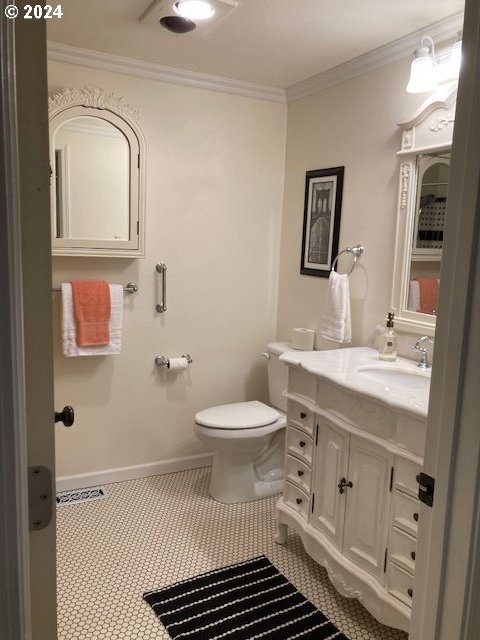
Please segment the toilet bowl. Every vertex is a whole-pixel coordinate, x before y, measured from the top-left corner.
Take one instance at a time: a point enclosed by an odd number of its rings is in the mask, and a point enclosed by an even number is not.
[[[284,440],[285,434],[286,414],[258,401],[251,401],[217,406],[198,412],[195,416],[194,432],[201,441],[214,451],[210,489],[210,496],[221,503],[236,503],[249,501],[277,494],[283,490]]]

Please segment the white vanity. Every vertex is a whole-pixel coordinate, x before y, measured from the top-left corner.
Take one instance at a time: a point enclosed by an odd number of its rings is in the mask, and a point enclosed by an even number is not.
[[[332,582],[342,595],[359,599],[375,618],[387,625],[408,631],[415,567],[418,508],[416,476],[422,468],[426,433],[426,421],[430,380],[429,374],[421,371],[414,362],[399,357],[395,363],[382,363],[372,348],[352,348],[313,352],[289,352],[280,357],[289,365],[288,402],[284,492],[278,503],[278,543],[286,543],[288,527],[292,527],[300,536],[307,552],[326,569]]]

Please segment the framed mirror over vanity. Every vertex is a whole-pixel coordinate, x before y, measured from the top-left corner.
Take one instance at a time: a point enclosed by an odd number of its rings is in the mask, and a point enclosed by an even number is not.
[[[121,257],[144,257],[145,157],[145,140],[139,124],[139,113],[121,98],[105,92],[97,87],[65,88],[49,98],[52,251],[53,255]]]
[[[444,228],[447,209],[450,160],[456,101],[456,86],[446,88],[430,99],[409,119],[399,123],[402,133],[401,149],[398,153],[400,161],[400,181],[392,294],[392,308],[395,313],[397,327],[411,333],[434,334],[438,304]]]

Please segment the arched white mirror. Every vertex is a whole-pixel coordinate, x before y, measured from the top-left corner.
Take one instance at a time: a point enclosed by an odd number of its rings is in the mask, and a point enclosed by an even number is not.
[[[440,278],[444,228],[447,209],[450,166],[450,154],[455,112],[456,88],[450,88],[426,102],[412,118],[399,124],[402,130],[402,147],[398,154],[400,158],[400,183],[396,238],[394,271],[392,291],[392,307],[396,316],[396,327],[410,332],[434,334],[439,293],[441,284]]]
[[[144,190],[143,186],[144,144],[143,137],[136,121],[138,114],[120,99],[104,93],[101,89],[90,87],[82,89],[66,89],[49,100],[50,127],[51,197],[52,221],[52,255],[101,255],[113,257],[140,257],[144,255],[143,233],[144,229]]]

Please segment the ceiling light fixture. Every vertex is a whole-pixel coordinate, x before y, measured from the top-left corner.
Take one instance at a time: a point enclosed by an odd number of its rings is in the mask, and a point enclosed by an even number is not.
[[[421,93],[433,90],[438,87],[438,65],[435,59],[434,42],[429,36],[423,36],[421,40],[421,47],[414,51],[414,59],[411,66],[410,78],[406,90],[409,93]]]
[[[211,18],[215,13],[214,7],[209,3],[204,0],[182,0],[175,3],[175,9],[179,15],[192,21],[199,20],[205,20]]]

